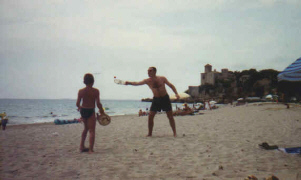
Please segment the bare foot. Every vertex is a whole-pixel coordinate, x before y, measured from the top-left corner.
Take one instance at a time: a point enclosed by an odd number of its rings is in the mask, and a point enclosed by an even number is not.
[[[148,134],[146,137],[151,137],[153,136]]]
[[[80,152],[88,152],[89,150],[89,148],[83,147],[84,148],[80,148]]]
[[[89,149],[89,154],[93,154],[94,153],[93,149],[91,152]]]
[[[177,134],[174,134],[174,137],[177,137]]]

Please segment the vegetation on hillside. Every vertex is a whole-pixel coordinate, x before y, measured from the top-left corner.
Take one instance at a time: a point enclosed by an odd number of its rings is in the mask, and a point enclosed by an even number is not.
[[[210,85],[208,84],[199,86],[199,93],[208,95],[213,98],[223,96],[223,99],[234,100],[241,97],[251,97],[249,96],[263,97],[268,94],[278,95],[280,97],[284,97],[283,101],[289,101],[292,97],[296,97],[297,100],[301,100],[301,82],[290,82],[284,81],[278,82],[277,75],[281,72],[271,69],[267,69],[259,71],[255,69],[250,69],[248,70],[244,70],[241,72],[237,71],[233,72],[228,72],[233,75],[226,79],[216,79],[214,85]]]

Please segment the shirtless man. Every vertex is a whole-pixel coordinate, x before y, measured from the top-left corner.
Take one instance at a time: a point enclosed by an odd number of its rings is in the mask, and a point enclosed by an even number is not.
[[[176,136],[176,127],[175,122],[173,116],[171,104],[169,96],[165,88],[165,84],[167,84],[173,91],[176,95],[177,99],[179,96],[176,89],[174,85],[169,82],[164,76],[156,76],[156,68],[151,66],[148,70],[148,76],[150,77],[139,82],[134,82],[126,81],[126,85],[133,85],[135,86],[147,84],[152,91],[153,93],[153,101],[151,106],[149,115],[148,120],[148,127],[149,131],[147,136],[151,137],[152,135],[153,128],[154,124],[153,120],[156,113],[162,111],[160,110],[166,111],[167,116],[169,120],[174,136],[175,138]]]
[[[86,84],[85,88],[79,90],[76,105],[78,108],[78,112],[79,110],[84,123],[84,129],[82,133],[80,147],[80,152],[84,152],[89,151],[90,154],[94,152],[93,150],[95,139],[95,128],[96,124],[95,109],[95,104],[96,104],[98,108],[101,115],[105,114],[101,103],[100,102],[99,94],[99,90],[95,88],[92,87],[94,83],[94,78],[92,74],[85,74],[84,79],[84,84]],[[90,134],[89,139],[89,148],[85,148],[84,144],[87,134],[88,130]],[[82,104],[80,104],[81,102],[82,100]]]

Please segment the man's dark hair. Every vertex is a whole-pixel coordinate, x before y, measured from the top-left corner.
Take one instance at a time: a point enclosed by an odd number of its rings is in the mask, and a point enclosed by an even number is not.
[[[84,80],[84,84],[89,85],[89,84],[93,84],[94,82],[94,78],[92,74],[88,73],[86,75],[85,73]]]
[[[157,70],[156,67],[151,67],[155,72],[156,74]]]

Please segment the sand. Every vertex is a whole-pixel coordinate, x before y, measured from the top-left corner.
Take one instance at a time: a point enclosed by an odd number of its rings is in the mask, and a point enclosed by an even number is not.
[[[147,117],[129,116],[122,116],[112,117],[111,125],[103,126],[97,124],[95,148],[95,154],[79,153],[79,147],[81,132],[83,128],[82,124],[55,125],[47,123],[36,125],[27,125],[7,126],[7,130],[0,132],[1,149],[0,156],[0,179],[6,180],[49,179],[126,179],[202,179],[210,180],[221,179],[243,179],[249,175],[254,175],[260,180],[273,174],[282,180],[290,180],[301,179],[301,156],[286,153],[276,150],[264,150],[257,145],[264,142],[281,147],[294,147],[301,146],[301,107],[292,104],[289,110],[283,104],[261,103],[257,103],[234,107],[229,105],[212,111],[203,111],[201,115],[175,117],[178,137],[174,139],[166,114],[158,114],[155,118],[153,137],[145,137],[147,133]]]

